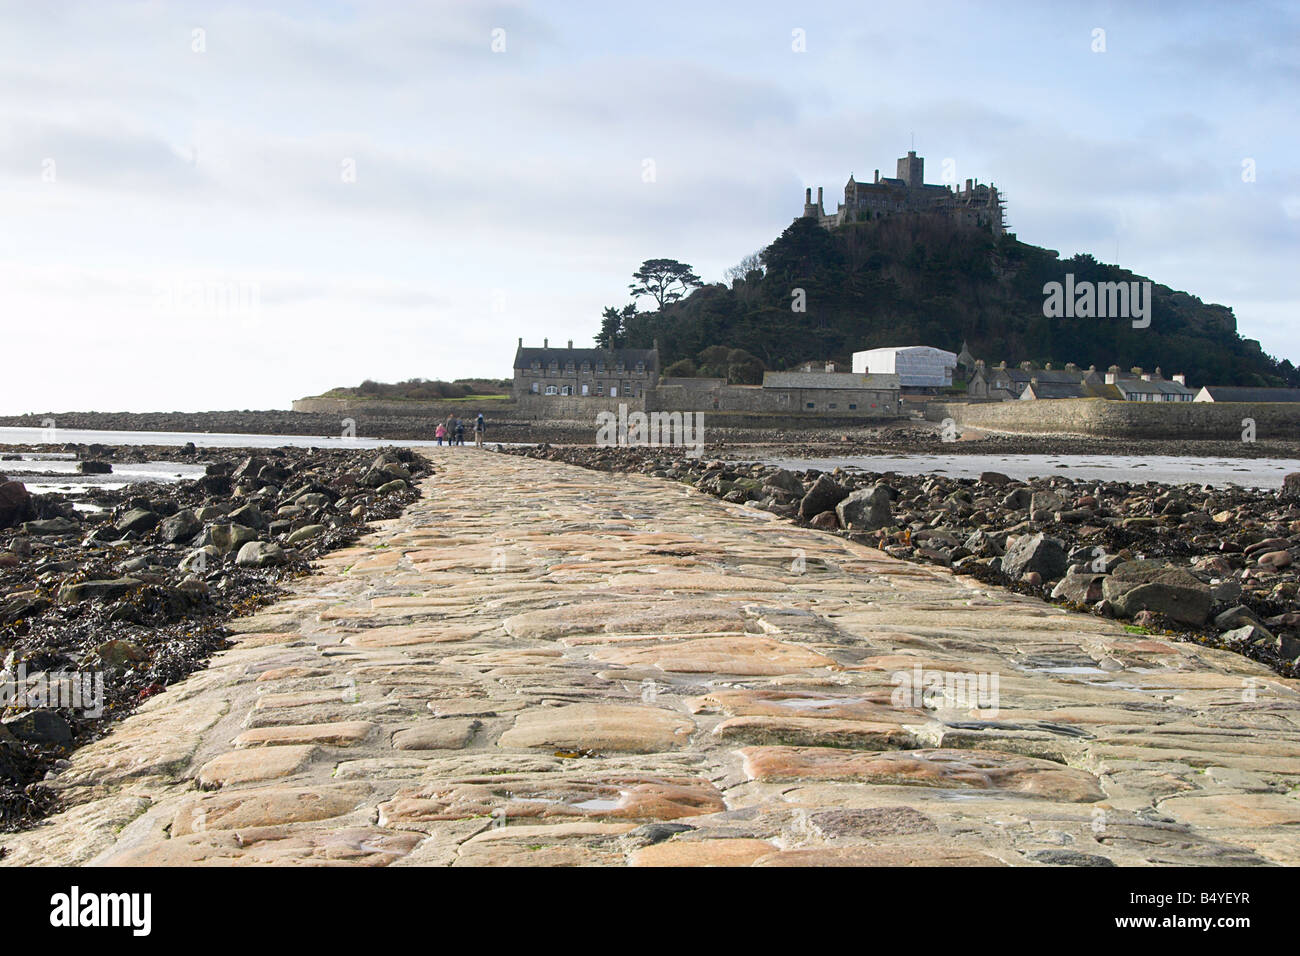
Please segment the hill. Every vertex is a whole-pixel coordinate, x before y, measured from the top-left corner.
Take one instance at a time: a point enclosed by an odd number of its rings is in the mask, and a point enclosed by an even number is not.
[[[925,344],[956,351],[967,341],[971,354],[993,366],[1000,361],[1093,365],[1103,371],[1113,364],[1187,373],[1189,383],[1300,387],[1300,374],[1289,360],[1278,361],[1264,353],[1257,341],[1240,337],[1232,310],[1153,282],[1150,327],[1137,329],[1124,319],[1049,318],[1044,315],[1044,285],[1073,273],[1076,282],[1149,281],[1144,277],[1084,254],[1061,260],[1059,253],[975,228],[957,228],[923,215],[903,215],[849,224],[829,232],[809,219],[797,219],[758,257],[762,265],[727,285],[705,285],[657,311],[625,316],[618,339],[624,346],[646,348],[658,339],[664,367],[718,344],[752,353],[770,369],[787,369],[807,360],[834,360],[847,366],[852,352],[880,346]],[[806,312],[791,309],[798,289],[803,289]]]

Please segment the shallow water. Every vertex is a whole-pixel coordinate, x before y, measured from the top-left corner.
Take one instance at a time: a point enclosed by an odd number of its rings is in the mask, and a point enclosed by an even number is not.
[[[437,442],[386,439],[342,438],[336,435],[273,435],[251,434],[91,430],[64,428],[49,430],[36,427],[0,427],[0,444],[59,444],[68,443],[118,445],[183,445],[191,442],[197,447],[223,448],[238,447],[272,448],[281,446],[356,449],[372,449],[390,446],[434,446]],[[466,448],[472,444],[472,440],[467,437]]]
[[[813,468],[825,471],[838,467],[874,472],[894,472],[905,475],[935,474],[958,478],[977,478],[984,471],[1000,472],[1014,479],[1059,475],[1075,479],[1179,484],[1190,482],[1222,487],[1233,486],[1264,489],[1278,489],[1287,473],[1300,471],[1300,459],[1183,458],[1166,456],[1065,455],[912,455],[898,454],[814,459],[765,458],[764,463],[794,470]]]

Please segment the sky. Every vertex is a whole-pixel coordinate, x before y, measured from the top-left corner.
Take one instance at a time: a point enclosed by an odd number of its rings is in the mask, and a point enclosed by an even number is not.
[[[0,413],[288,408],[292,399],[365,380],[508,378],[517,341],[590,344],[605,306],[627,304],[630,275],[644,258],[679,258],[708,281],[773,239],[801,212],[804,188],[821,186],[832,210],[849,176],[893,175],[896,159],[912,147],[926,159],[926,181],[979,179],[1005,191],[1009,226],[1022,240],[1070,255],[1082,251],[1235,310],[1239,330],[1279,358],[1300,358],[1300,5],[1256,3],[860,3],[310,2],[0,2]]]

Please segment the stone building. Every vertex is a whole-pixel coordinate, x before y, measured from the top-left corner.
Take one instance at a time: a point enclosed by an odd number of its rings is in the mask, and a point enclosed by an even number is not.
[[[512,393],[516,400],[538,397],[644,399],[646,393],[657,386],[660,370],[657,342],[652,349],[626,349],[574,348],[572,340],[563,348],[550,348],[548,339],[544,339],[542,348],[525,347],[520,337],[514,362]]]
[[[976,361],[975,368],[967,387],[967,398],[979,400],[1014,400],[1022,398],[1026,389],[1033,383],[1036,387],[1030,398],[1061,397],[1085,397],[1104,383],[1094,365],[1083,371],[1072,362],[1056,369],[1049,363],[1040,369],[1029,362],[1023,362],[1017,367],[1010,367],[1004,362],[989,370],[982,361]]]
[[[806,189],[803,217],[815,219],[826,228],[903,213],[922,213],[940,216],[955,224],[990,229],[996,237],[1005,234],[1005,207],[1003,198],[992,184],[980,184],[977,180],[966,179],[964,191],[958,183],[951,186],[924,183],[924,159],[910,150],[906,156],[898,159],[895,177],[881,177],[878,168],[871,183],[860,183],[851,175],[845,187],[844,200],[833,213],[827,214],[823,206],[823,188],[818,186],[816,204],[812,200],[812,188]]]
[[[1125,401],[1158,402],[1190,402],[1194,400],[1197,391],[1186,386],[1184,374],[1177,374],[1166,380],[1158,366],[1153,373],[1146,373],[1140,368],[1134,368],[1127,374],[1122,373],[1118,366],[1111,366],[1106,375],[1105,384],[1109,387],[1113,386],[1119,398]]]

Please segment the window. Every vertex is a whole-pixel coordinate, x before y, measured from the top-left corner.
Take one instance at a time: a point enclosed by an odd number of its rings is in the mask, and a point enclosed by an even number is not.
[[[644,362],[637,362],[635,368],[636,374],[644,374],[645,370],[645,366]]]
[[[605,383],[601,382],[597,384],[597,395],[603,397],[605,393]]]
[[[836,409],[837,407],[837,403],[831,403],[827,405],[829,409]]]
[[[558,372],[558,361],[552,360],[549,365],[550,372],[554,373]]]
[[[566,385],[561,388],[561,394],[564,396],[572,396],[572,386]]]
[[[546,387],[545,394],[552,396],[557,394],[557,387],[554,385],[547,385]]]
[[[575,367],[574,362],[570,361],[566,363],[565,371],[566,369],[566,374],[572,375],[575,371]]]
[[[806,405],[807,410],[808,409],[815,409],[815,403],[809,401]]]
[[[538,394],[540,390],[539,383],[534,381],[531,385],[531,392],[534,394]]]
[[[590,373],[590,362],[584,361],[581,366],[581,372],[585,375]]]
[[[540,372],[542,365],[540,360],[534,360],[531,364],[531,369],[535,372]]]
[[[625,366],[623,362],[619,361],[616,365],[615,370],[617,374],[623,374],[625,370]]]
[[[857,406],[858,407],[856,403],[850,403],[848,406],[849,410],[857,410]]]
[[[598,361],[596,364],[596,372],[604,374],[606,367],[604,361]]]

